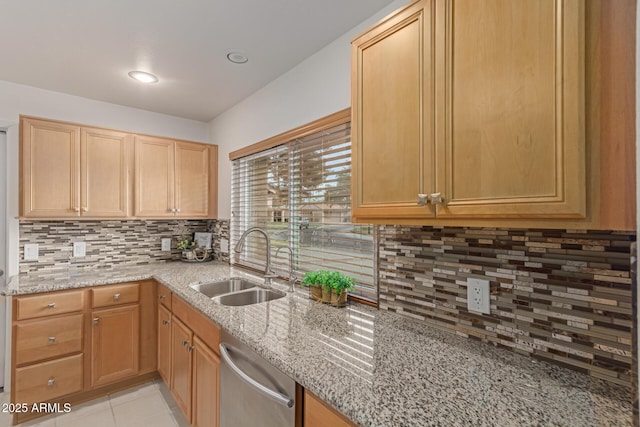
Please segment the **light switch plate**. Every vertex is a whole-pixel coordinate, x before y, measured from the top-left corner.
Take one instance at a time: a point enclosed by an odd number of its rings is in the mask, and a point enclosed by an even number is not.
[[[490,282],[486,280],[474,278],[468,278],[467,283],[467,304],[468,310],[486,314],[490,314]]]
[[[86,255],[86,243],[84,242],[74,242],[73,245],[73,257],[85,257]]]
[[[39,245],[37,244],[25,244],[24,247],[24,261],[38,261],[39,257]]]
[[[167,252],[171,251],[171,238],[162,238],[161,241],[161,251]]]

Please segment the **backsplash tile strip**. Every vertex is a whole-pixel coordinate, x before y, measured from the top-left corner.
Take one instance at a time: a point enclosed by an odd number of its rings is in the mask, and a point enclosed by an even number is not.
[[[631,386],[633,302],[631,267],[631,245],[637,239],[634,232],[570,230],[544,230],[401,226],[385,225],[379,227],[379,308],[396,312],[468,338],[487,342],[499,347],[553,363],[622,385]],[[469,276],[489,280],[491,287],[491,315],[485,315],[467,311],[466,281]]]
[[[213,246],[215,259],[224,259],[224,255],[220,251],[220,237],[228,236],[228,221],[206,220],[149,220],[73,221],[20,221],[20,255],[19,271],[21,275],[51,279],[67,277],[75,272],[79,273],[94,269],[110,269],[118,266],[148,264],[180,260],[180,252],[176,247],[175,238],[198,231],[214,233]],[[37,243],[39,247],[39,258],[38,262],[24,261],[24,247],[25,243]],[[86,256],[81,258],[73,258],[73,243],[77,241],[86,243]],[[160,251],[161,238],[172,237],[172,252]]]

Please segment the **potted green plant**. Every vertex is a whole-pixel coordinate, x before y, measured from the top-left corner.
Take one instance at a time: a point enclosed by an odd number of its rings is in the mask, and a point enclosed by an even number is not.
[[[176,238],[177,242],[177,249],[181,251],[181,259],[186,260],[194,260],[195,256],[193,251],[196,245],[196,244],[191,237],[187,236],[187,237]]]
[[[310,289],[310,298],[325,303],[330,303],[337,307],[341,307],[346,306],[347,296],[347,292],[353,289],[355,283],[354,279],[341,273],[336,271],[320,270],[306,273],[301,282],[301,286],[308,286]]]
[[[353,290],[355,283],[355,279],[349,276],[343,274],[339,272],[332,272],[330,277],[331,299],[330,301],[333,306],[340,307],[345,307],[347,303],[347,292]]]

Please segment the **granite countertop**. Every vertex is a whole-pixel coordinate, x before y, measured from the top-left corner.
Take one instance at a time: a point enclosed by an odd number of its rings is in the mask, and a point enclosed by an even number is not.
[[[293,379],[361,426],[610,426],[632,425],[631,390],[563,368],[538,361],[442,331],[397,315],[358,304],[352,304],[345,309],[338,309],[313,302],[302,289],[274,301],[242,307],[219,306],[188,286],[194,283],[239,276],[259,281],[260,277],[230,267],[226,264],[213,262],[204,264],[170,263],[94,271],[53,280],[20,279],[19,288],[5,291],[10,296],[153,278],[164,284],[230,333],[248,345]],[[281,284],[275,284],[282,290],[287,288]]]

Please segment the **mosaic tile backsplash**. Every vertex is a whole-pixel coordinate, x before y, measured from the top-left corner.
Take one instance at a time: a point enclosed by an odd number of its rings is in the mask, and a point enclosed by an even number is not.
[[[180,252],[176,247],[176,237],[191,234],[196,231],[209,232],[214,233],[213,244],[214,258],[223,260],[226,256],[220,250],[220,238],[228,238],[228,221],[206,220],[116,220],[112,221],[20,221],[20,258],[19,271],[21,275],[54,279],[58,276],[64,277],[75,270],[81,272],[93,269],[107,269],[122,265],[131,265],[148,264],[180,259]],[[25,243],[37,243],[39,247],[39,261],[24,261],[24,247]],[[81,258],[72,258],[74,241],[86,242],[86,256]],[[173,238],[171,252],[161,252],[161,239],[168,237]]]
[[[553,363],[619,384],[631,387],[632,339],[633,316],[632,309],[631,246],[636,239],[636,232],[504,229],[390,226],[379,228],[379,304],[381,309],[393,311],[469,338],[484,341],[509,350]],[[491,315],[468,312],[466,279],[470,277],[490,280],[491,291]]]

